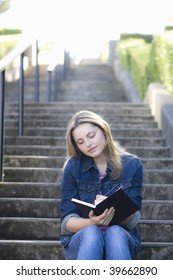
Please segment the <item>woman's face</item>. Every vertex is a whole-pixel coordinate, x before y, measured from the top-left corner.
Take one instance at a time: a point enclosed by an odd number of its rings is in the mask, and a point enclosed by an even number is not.
[[[72,134],[75,142],[80,151],[86,155],[91,157],[96,158],[102,155],[106,144],[106,141],[105,136],[102,130],[97,126],[93,124],[89,123],[81,123],[83,124],[79,124],[73,131]]]

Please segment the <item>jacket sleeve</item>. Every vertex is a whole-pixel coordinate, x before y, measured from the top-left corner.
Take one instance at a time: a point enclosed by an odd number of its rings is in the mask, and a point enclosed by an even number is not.
[[[66,225],[68,221],[71,217],[80,217],[80,216],[74,213],[72,213],[68,215],[62,220],[61,227],[61,234],[64,235],[69,235],[74,234],[72,233],[67,229]]]
[[[136,227],[139,222],[139,221],[141,217],[140,211],[139,210],[135,212],[133,218],[131,222],[125,226],[127,229],[132,229]]]
[[[81,216],[81,214],[79,210],[76,206],[71,200],[74,197],[78,197],[78,189],[76,177],[76,168],[75,163],[71,158],[67,163],[64,169],[62,178],[61,187],[61,220],[62,222],[64,218],[69,215],[74,214],[78,216]]]
[[[133,171],[131,183],[131,187],[128,194],[131,198],[136,204],[139,208],[139,209],[141,208],[142,200],[142,196],[143,178],[143,168],[141,160],[140,160],[137,158],[135,158],[131,164],[133,164]]]

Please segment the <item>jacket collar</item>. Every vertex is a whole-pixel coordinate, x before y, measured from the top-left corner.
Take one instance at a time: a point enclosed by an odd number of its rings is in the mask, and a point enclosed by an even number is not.
[[[93,158],[87,156],[83,156],[84,163],[83,172],[87,172],[87,171],[91,169],[89,168],[93,168],[97,169],[97,167],[93,159]],[[108,161],[107,168],[109,174],[113,169],[112,166]]]

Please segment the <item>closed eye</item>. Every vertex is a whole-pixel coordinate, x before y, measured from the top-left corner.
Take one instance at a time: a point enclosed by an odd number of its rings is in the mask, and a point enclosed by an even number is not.
[[[96,131],[91,131],[85,136],[88,138],[94,138],[96,134]],[[84,139],[80,138],[82,139],[77,139],[76,144],[78,145],[82,145],[84,143]]]
[[[82,141],[77,141],[76,144],[80,145],[84,143],[83,139]]]
[[[94,138],[95,134],[96,133],[91,133],[93,134],[89,134],[88,137],[90,138]]]

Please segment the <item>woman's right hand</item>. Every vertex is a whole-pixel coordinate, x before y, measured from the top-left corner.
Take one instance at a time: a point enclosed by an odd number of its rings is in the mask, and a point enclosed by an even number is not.
[[[105,210],[101,215],[97,216],[94,213],[92,209],[89,214],[90,224],[100,226],[108,226],[113,217],[115,213],[115,209],[112,207],[109,209],[105,209]]]
[[[101,195],[96,195],[96,198],[94,202],[95,205],[99,204],[101,202],[107,198],[107,196]]]

